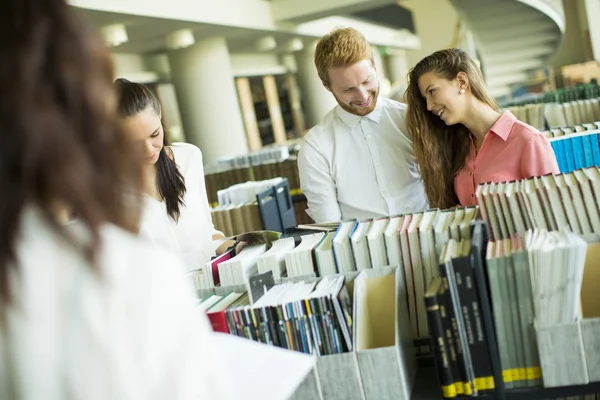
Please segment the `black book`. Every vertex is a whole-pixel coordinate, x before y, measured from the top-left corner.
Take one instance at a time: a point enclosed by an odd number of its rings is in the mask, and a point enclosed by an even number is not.
[[[436,367],[440,381],[443,398],[453,398],[457,396],[457,391],[450,363],[449,353],[440,311],[440,306],[438,296],[442,289],[442,278],[437,277],[433,280],[429,286],[425,294],[425,303],[431,339],[432,342]]]

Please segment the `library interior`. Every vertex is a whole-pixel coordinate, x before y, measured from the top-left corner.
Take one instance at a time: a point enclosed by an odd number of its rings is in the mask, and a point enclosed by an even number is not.
[[[0,120],[4,142],[0,157],[0,399],[90,399],[425,400],[458,398],[600,400],[600,23],[600,0],[6,0],[0,29],[9,40],[0,41]]]

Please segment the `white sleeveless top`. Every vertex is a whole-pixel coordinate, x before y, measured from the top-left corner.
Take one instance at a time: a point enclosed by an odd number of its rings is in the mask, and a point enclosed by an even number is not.
[[[186,187],[186,192],[184,196],[184,206],[180,206],[180,217],[176,223],[167,213],[165,201],[159,201],[148,195],[144,195],[144,204],[141,222],[140,236],[155,244],[167,249],[180,256],[184,262],[186,271],[197,269],[201,267],[215,255],[215,250],[223,241],[212,241],[212,235],[220,232],[215,229],[212,220],[206,192],[202,159],[202,154],[199,148],[191,144],[185,143],[174,143],[171,147],[175,161],[184,179]]]

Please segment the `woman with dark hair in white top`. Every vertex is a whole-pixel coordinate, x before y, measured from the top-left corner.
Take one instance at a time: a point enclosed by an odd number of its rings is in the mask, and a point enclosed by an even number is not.
[[[187,270],[197,269],[216,255],[219,255],[235,243],[231,241],[223,242],[224,235],[213,227],[206,191],[201,151],[198,147],[187,143],[178,143],[170,144],[161,120],[162,114],[158,100],[146,86],[120,78],[115,83],[118,94],[118,108],[125,133],[136,142],[143,155],[143,169],[146,183],[143,188],[143,210],[140,231],[141,236],[180,255],[186,265]]]

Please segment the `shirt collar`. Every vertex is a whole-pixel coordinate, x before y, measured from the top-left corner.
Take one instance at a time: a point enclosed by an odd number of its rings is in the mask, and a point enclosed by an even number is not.
[[[514,124],[517,120],[516,118],[510,111],[506,110],[507,111],[503,112],[499,118],[490,129],[490,131],[495,133],[499,137],[505,141],[507,140],[510,133]]]
[[[359,116],[348,112],[338,105],[336,108],[336,113],[341,120],[349,127],[352,128],[358,124],[362,118],[367,118],[376,123],[380,122],[384,99],[382,97],[378,97],[375,109],[370,113],[365,116]]]

